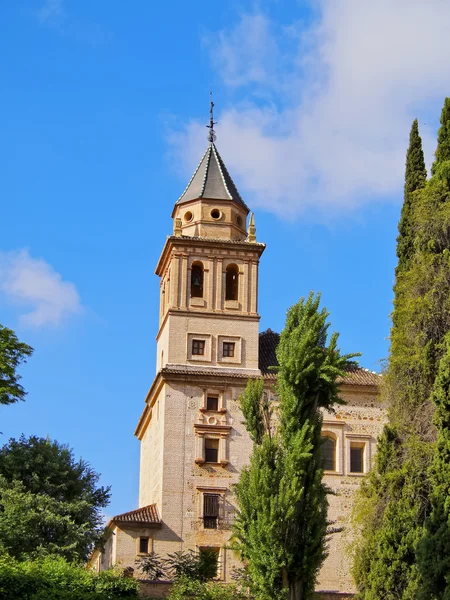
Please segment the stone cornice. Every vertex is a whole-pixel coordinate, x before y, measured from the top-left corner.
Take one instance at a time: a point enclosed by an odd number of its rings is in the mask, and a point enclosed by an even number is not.
[[[233,240],[218,238],[188,237],[189,236],[168,236],[156,267],[155,272],[158,276],[162,276],[169,260],[172,250],[176,249],[181,252],[186,251],[184,247],[197,248],[203,248],[210,252],[216,250],[233,251],[233,254],[248,253],[255,254],[258,260],[266,246],[262,243],[254,243],[241,240]]]

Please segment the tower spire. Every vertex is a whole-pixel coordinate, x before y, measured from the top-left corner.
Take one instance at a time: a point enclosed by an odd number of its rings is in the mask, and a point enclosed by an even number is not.
[[[212,89],[210,92],[210,121],[209,125],[205,126],[209,129],[208,138],[208,142],[213,143],[216,139],[216,134],[214,130],[214,125],[217,124],[214,120],[213,117],[213,113],[214,103],[212,99]]]

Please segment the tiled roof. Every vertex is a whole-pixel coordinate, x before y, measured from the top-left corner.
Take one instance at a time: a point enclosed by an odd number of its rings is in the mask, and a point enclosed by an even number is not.
[[[276,355],[276,349],[280,340],[280,334],[269,329],[259,335],[259,367],[264,377],[270,379],[276,379],[276,370],[269,367],[276,367],[278,363]],[[346,368],[346,375],[342,378],[338,382],[349,385],[361,385],[378,386],[380,383],[381,376],[364,368],[353,365]]]
[[[152,504],[147,506],[131,511],[112,517],[112,521],[119,523],[130,523],[149,524],[156,525],[161,523],[156,504]]]
[[[239,193],[214,143],[210,143],[187,187],[177,202],[179,204],[192,200],[203,198],[223,200],[232,200],[247,210],[249,210]]]
[[[166,367],[161,370],[161,375],[186,375],[211,376],[209,375],[217,376],[239,378],[247,379],[251,377],[257,377],[259,376],[257,371],[247,372],[241,370],[237,370],[221,368],[195,368],[191,367],[187,368],[182,366],[180,367]]]

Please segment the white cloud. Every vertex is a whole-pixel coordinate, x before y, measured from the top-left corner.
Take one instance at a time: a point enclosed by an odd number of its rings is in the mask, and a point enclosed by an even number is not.
[[[260,14],[244,15],[234,29],[209,35],[208,44],[216,70],[233,93],[240,92],[240,100],[230,109],[224,109],[217,114],[218,147],[249,203],[280,215],[291,216],[307,211],[329,215],[356,208],[365,203],[401,199],[406,145],[412,120],[418,116],[428,160],[432,158],[435,142],[435,130],[424,122],[437,121],[444,96],[450,93],[450,71],[448,67],[450,4],[447,0],[343,0],[319,0],[320,11],[315,21],[307,27],[295,22],[283,27]],[[185,157],[184,173],[186,177],[205,145],[204,123],[190,122],[181,136],[171,138],[178,154]]]
[[[48,325],[57,326],[61,324],[65,318],[71,315],[81,313],[83,309],[81,305],[79,295],[74,284],[63,280],[60,274],[54,270],[52,266],[42,259],[32,258],[26,249],[15,252],[0,252],[0,295],[13,304],[28,311],[20,315],[21,324],[26,326],[39,327]]]
[[[63,4],[63,0],[45,0],[44,4],[41,7],[38,12],[38,18],[41,24],[49,24],[54,25],[60,22],[64,18],[65,14]]]

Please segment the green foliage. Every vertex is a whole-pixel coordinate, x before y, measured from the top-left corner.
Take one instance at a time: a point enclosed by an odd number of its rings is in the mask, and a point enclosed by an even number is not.
[[[0,404],[11,404],[20,400],[24,400],[26,393],[22,386],[19,384],[20,376],[17,372],[18,367],[30,357],[33,351],[31,347],[24,343],[19,341],[14,332],[0,324]]]
[[[432,397],[436,410],[434,420],[438,433],[438,437],[432,465],[430,469],[431,490],[431,513],[425,524],[425,534],[418,547],[418,562],[421,573],[422,584],[419,599],[424,600],[450,600],[450,594],[450,333],[445,338],[446,346],[446,351],[440,362],[438,374],[435,381]]]
[[[450,161],[450,98],[446,98],[444,102],[444,106],[442,110],[440,122],[441,126],[438,132],[438,145],[435,154],[435,161],[432,167],[432,174],[434,175],[439,173],[440,168],[445,162]]]
[[[28,439],[22,436],[19,441],[12,439],[0,449],[0,543],[11,556],[21,559],[33,558],[48,554],[57,554],[71,561],[81,561],[86,559],[94,544],[101,539],[103,528],[101,509],[108,504],[110,494],[108,489],[98,486],[99,475],[83,460],[75,461],[72,450],[58,442],[32,436]]]
[[[68,563],[62,558],[50,557],[34,561],[19,562],[7,556],[0,556],[0,597],[4,600],[55,600],[118,600],[123,598],[138,599],[136,580],[124,577],[120,571],[106,571],[96,574],[81,567]]]
[[[399,266],[397,273],[389,362],[384,380],[383,398],[389,405],[389,425],[379,442],[375,466],[361,491],[355,511],[355,522],[359,525],[360,543],[354,544],[354,574],[362,599],[369,600],[378,598],[410,600],[442,598],[443,583],[450,574],[447,558],[450,547],[445,523],[446,513],[440,497],[450,483],[446,469],[440,459],[446,457],[446,435],[443,417],[433,415],[445,395],[447,336],[450,329],[450,186],[450,100],[445,100],[432,178],[420,189],[407,198],[405,185],[405,200],[408,218],[409,253],[398,243]]]
[[[337,380],[354,355],[341,356],[337,344],[338,334],[332,334],[328,340],[328,311],[319,309],[320,297],[311,293],[307,300],[303,299],[288,311],[285,329],[282,333],[277,353],[279,364],[277,391],[279,399],[279,428],[273,432],[267,419],[258,419],[266,401],[262,396],[263,384],[251,382],[243,396],[242,407],[247,428],[255,444],[249,466],[243,469],[236,491],[239,510],[234,526],[235,546],[248,566],[248,572],[257,591],[257,597],[274,600],[286,597],[285,580],[288,586],[288,597],[294,599],[307,599],[312,597],[318,571],[325,557],[325,541],[327,526],[327,490],[322,481],[321,454],[321,408],[332,410],[333,403],[339,402]]]
[[[167,558],[163,559],[155,553],[152,553],[147,556],[137,559],[140,568],[150,579],[155,580],[163,579],[176,581],[180,579],[200,582],[204,582],[215,578],[217,574],[218,564],[218,554],[213,548],[204,548],[199,552],[191,550],[185,551],[179,551],[167,555]]]
[[[404,193],[404,202],[402,208],[401,215],[398,227],[399,234],[397,240],[397,250],[398,264],[396,272],[407,269],[414,254],[414,243],[415,235],[413,213],[413,205],[417,196],[415,192],[423,188],[426,182],[427,174],[422,146],[422,142],[419,132],[417,119],[415,119],[412,125],[406,160],[406,167]]]
[[[169,600],[186,600],[190,599],[195,600],[252,600],[252,597],[245,594],[236,585],[232,584],[227,585],[214,582],[206,582],[195,581],[189,578],[182,577],[175,582],[170,594]]]

